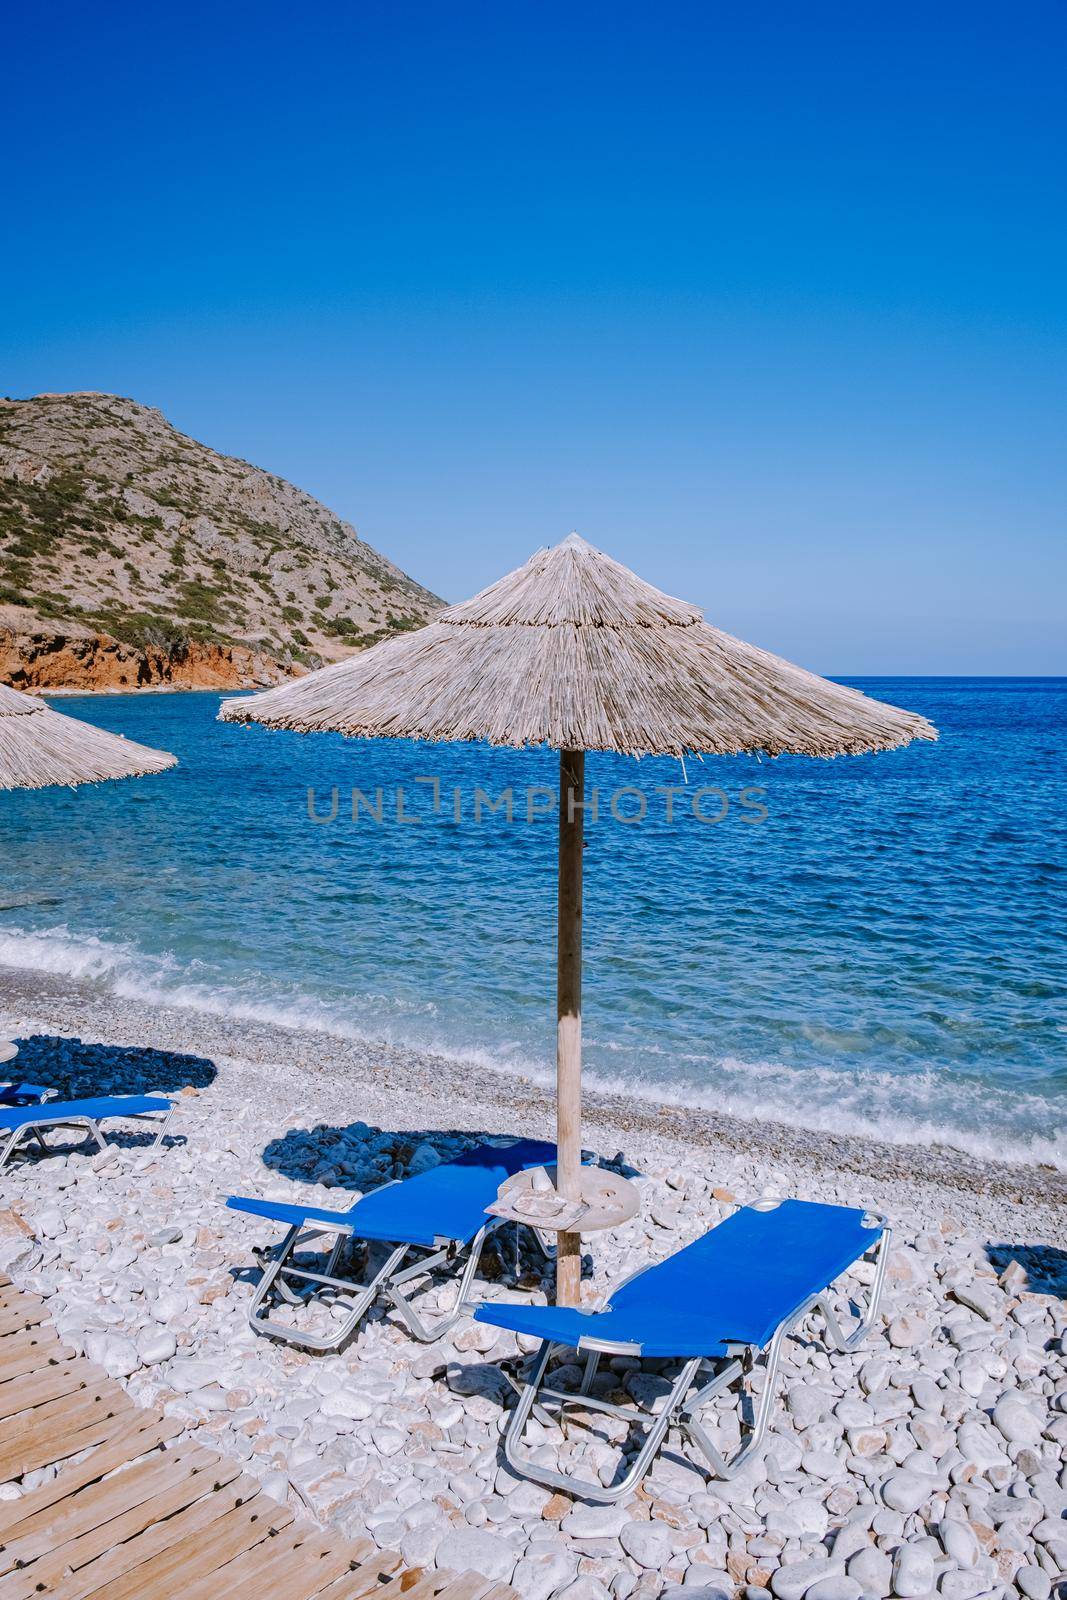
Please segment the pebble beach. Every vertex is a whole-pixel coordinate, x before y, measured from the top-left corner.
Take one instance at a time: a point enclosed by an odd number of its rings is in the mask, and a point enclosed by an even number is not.
[[[894,1228],[882,1319],[864,1349],[842,1356],[824,1344],[814,1318],[787,1344],[771,1428],[761,1458],[728,1483],[708,1477],[673,1435],[641,1489],[619,1506],[592,1505],[513,1476],[500,1447],[514,1395],[501,1369],[532,1346],[466,1318],[443,1340],[423,1346],[380,1307],[341,1353],[319,1357],[254,1335],[245,1321],[263,1247],[280,1232],[223,1207],[231,1192],[343,1207],[380,1182],[426,1168],[489,1135],[552,1136],[552,1102],[543,1088],[520,1077],[473,1072],[429,1054],[116,998],[71,980],[0,969],[0,1036],[22,1040],[16,1074],[71,1094],[169,1092],[179,1104],[165,1147],[122,1131],[107,1151],[15,1160],[0,1178],[0,1266],[19,1286],[42,1294],[63,1337],[124,1382],[136,1400],[161,1405],[327,1525],[368,1534],[412,1565],[476,1569],[536,1600],[655,1600],[674,1591],[757,1600],[922,1600],[1067,1593],[1067,1189],[1062,1172],[981,1160],[953,1150],[830,1135],[595,1093],[586,1102],[585,1147],[639,1184],[642,1209],[624,1228],[587,1240],[586,1303],[642,1263],[666,1256],[726,1215],[736,1200],[788,1194],[887,1212]],[[610,1483],[632,1444],[611,1431],[543,1428],[532,1442],[571,1469]],[[508,1247],[487,1255],[485,1298],[545,1298],[552,1288],[543,1259]],[[654,1404],[666,1381],[620,1357],[603,1369],[605,1387]],[[737,1443],[737,1413],[724,1405],[710,1429],[722,1448]],[[862,1265],[837,1287],[842,1305],[871,1278]],[[428,1289],[421,1308],[446,1310],[451,1289]],[[0,1489],[10,1499],[34,1486],[35,1474]]]

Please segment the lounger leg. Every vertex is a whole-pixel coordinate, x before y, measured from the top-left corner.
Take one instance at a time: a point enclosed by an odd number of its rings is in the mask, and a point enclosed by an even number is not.
[[[291,1293],[279,1279],[279,1275],[301,1233],[299,1225],[293,1225],[287,1232],[269,1264],[263,1268],[260,1281],[250,1306],[249,1320],[255,1327],[255,1315],[259,1307],[268,1297],[277,1282],[279,1291],[286,1300],[293,1304],[297,1303],[299,1298]]]
[[[174,1114],[174,1108],[172,1105],[163,1119],[158,1132],[150,1147],[151,1149],[155,1149],[159,1147],[167,1133],[171,1121]]]
[[[851,1332],[846,1334],[843,1330],[827,1294],[820,1296],[816,1304],[825,1321],[829,1340],[840,1352],[850,1353],[867,1340],[877,1321],[883,1291],[891,1239],[891,1227],[884,1225],[877,1250],[874,1282],[871,1289],[867,1309]]]
[[[7,1139],[0,1154],[0,1171],[5,1167],[19,1140],[24,1130],[16,1127],[11,1133]]]
[[[399,1285],[407,1279],[418,1276],[438,1263],[441,1257],[433,1257],[413,1265],[400,1274],[394,1275],[386,1282],[385,1291],[403,1318],[411,1333],[422,1342],[432,1342],[449,1330],[468,1310],[469,1296],[484,1245],[488,1237],[504,1224],[502,1218],[484,1226],[472,1241],[459,1285],[456,1303],[453,1310],[429,1325],[420,1315]]]
[[[751,1431],[734,1455],[728,1459],[715,1447],[695,1416],[709,1400],[733,1387],[744,1376],[740,1362],[733,1360],[688,1402],[680,1418],[681,1426],[693,1443],[705,1456],[716,1476],[726,1479],[734,1477],[748,1462],[763,1443],[774,1404],[781,1353],[785,1338],[796,1322],[796,1318],[779,1325],[769,1347],[764,1373],[764,1383]]]
[[[633,1491],[648,1471],[670,1427],[680,1420],[679,1410],[701,1364],[697,1358],[685,1362],[660,1412],[648,1418],[646,1437],[625,1477],[616,1485],[609,1486],[565,1474],[533,1462],[521,1449],[521,1440],[532,1410],[544,1415],[537,1401],[553,1346],[550,1341],[543,1341],[528,1380],[523,1388],[505,1435],[505,1457],[516,1473],[579,1498],[606,1504],[614,1503]],[[635,1419],[621,1408],[602,1403],[596,1408],[646,1425],[646,1418]],[[573,1396],[575,1403],[581,1404],[581,1396]]]
[[[12,1131],[0,1153],[0,1171],[4,1168],[19,1143],[25,1138],[32,1136],[42,1154],[48,1155],[52,1152],[39,1128],[31,1126],[23,1126]],[[71,1119],[67,1126],[74,1127],[84,1126],[90,1136],[95,1139],[100,1149],[106,1148],[96,1124],[91,1118]]]
[[[288,1230],[273,1260],[264,1271],[249,1308],[248,1321],[253,1331],[321,1353],[340,1348],[350,1336],[408,1251],[408,1245],[400,1245],[393,1250],[370,1283],[358,1286],[328,1273],[307,1275],[308,1281],[324,1289],[335,1290],[339,1293],[355,1293],[355,1299],[347,1316],[330,1335],[316,1336],[273,1318],[263,1310],[274,1290],[292,1304],[299,1303],[299,1297],[293,1295],[284,1282],[287,1263],[306,1232],[299,1224]],[[330,1263],[334,1264],[344,1241],[341,1237],[331,1250]]]

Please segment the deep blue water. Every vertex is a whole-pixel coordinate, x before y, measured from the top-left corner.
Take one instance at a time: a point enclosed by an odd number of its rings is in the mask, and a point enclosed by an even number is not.
[[[929,716],[942,741],[866,758],[690,761],[588,757],[587,781],[601,790],[601,816],[587,828],[585,952],[586,1062],[591,1076],[643,1094],[906,1140],[935,1138],[970,1149],[1063,1164],[1067,1038],[1064,924],[1067,679],[850,679],[866,691]],[[215,694],[64,698],[58,708],[176,753],[182,766],[162,776],[80,790],[0,794],[0,962],[86,977],[115,992],[425,1046],[539,1075],[549,1070],[554,1037],[555,817],[526,818],[528,785],[555,784],[553,754],[273,733],[217,723]],[[717,824],[693,816],[692,792],[721,785],[730,807]],[[473,814],[477,786],[495,796],[511,785],[515,812]],[[374,804],[381,786],[383,821],[350,816],[353,784]],[[328,815],[333,787],[340,789],[337,821],[311,822],[307,794]],[[607,799],[621,785],[620,812],[649,808],[643,822],[613,819]],[[683,784],[669,823],[660,786]],[[722,797],[705,793],[698,802],[708,818],[723,811]],[[396,786],[403,790],[409,823],[396,820]]]

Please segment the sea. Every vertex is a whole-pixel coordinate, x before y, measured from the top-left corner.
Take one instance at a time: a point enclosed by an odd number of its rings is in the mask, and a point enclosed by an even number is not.
[[[597,753],[587,757],[583,1003],[587,1081],[633,1096],[791,1124],[1067,1168],[1067,960],[1065,954],[1067,679],[914,678],[841,680],[932,719],[941,741],[872,756],[631,760]],[[57,699],[57,709],[178,755],[180,766],[160,776],[84,788],[0,793],[0,965],[79,979],[103,994],[291,1025],[330,1037],[361,1038],[436,1051],[470,1066],[550,1080],[554,1046],[556,826],[552,796],[559,760],[552,752],[309,736],[219,723],[217,693],[144,693]]]

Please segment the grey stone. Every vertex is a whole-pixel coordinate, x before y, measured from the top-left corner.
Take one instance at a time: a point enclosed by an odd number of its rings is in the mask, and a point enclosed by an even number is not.
[[[801,1600],[810,1588],[819,1581],[840,1574],[840,1564],[831,1561],[825,1555],[790,1562],[778,1568],[771,1576],[770,1585],[776,1600]]]
[[[161,1328],[153,1330],[147,1330],[138,1339],[136,1348],[141,1362],[146,1366],[152,1366],[170,1360],[176,1354],[176,1339],[174,1333],[168,1329]]]
[[[155,1247],[159,1247],[179,1243],[184,1235],[181,1227],[171,1226],[152,1231],[147,1237],[148,1244]]]
[[[516,1563],[516,1552],[513,1546],[500,1536],[482,1529],[453,1527],[445,1536],[437,1547],[435,1558],[436,1566],[462,1572],[470,1570],[475,1571],[492,1581],[509,1582]]]
[[[801,1429],[809,1427],[828,1413],[832,1404],[832,1397],[822,1390],[811,1384],[794,1384],[787,1390],[785,1402],[787,1411],[794,1419],[796,1426]]]
[[[936,1486],[935,1481],[923,1474],[904,1470],[891,1474],[881,1485],[882,1498],[889,1508],[905,1516],[914,1513],[931,1494]]]
[[[914,1312],[903,1312],[890,1322],[887,1334],[890,1344],[899,1349],[908,1349],[926,1341],[929,1336],[929,1327],[924,1317]]]
[[[862,1520],[857,1520],[846,1523],[837,1530],[832,1547],[832,1553],[835,1560],[847,1562],[852,1556],[865,1549],[870,1547],[871,1541],[870,1535]]]
[[[988,1580],[976,1571],[968,1569],[949,1568],[942,1575],[939,1582],[939,1591],[944,1600],[977,1600],[977,1597],[987,1592]]]
[[[892,1561],[885,1553],[872,1544],[860,1551],[849,1560],[846,1570],[849,1576],[856,1581],[865,1595],[884,1597],[889,1595],[892,1581]]]
[[[620,1530],[619,1541],[625,1553],[643,1567],[657,1571],[666,1565],[674,1551],[668,1528],[662,1521],[639,1521],[627,1520]]]
[[[577,1558],[562,1548],[535,1554],[530,1550],[516,1565],[510,1581],[524,1600],[546,1600],[558,1590],[572,1581],[577,1573]]]
[[[1007,1391],[997,1402],[993,1410],[993,1422],[1008,1443],[1027,1445],[1035,1444],[1040,1440],[1042,1431],[1041,1420],[1018,1391]]]
[[[1005,1295],[994,1285],[977,1280],[968,1283],[958,1284],[950,1291],[959,1302],[975,1312],[985,1320],[992,1320],[1003,1313]]]
[[[862,1592],[859,1584],[853,1579],[843,1573],[819,1580],[806,1591],[806,1600],[859,1600]]]
[[[561,1520],[561,1530],[571,1537],[590,1538],[617,1537],[625,1524],[630,1521],[628,1512],[621,1506],[589,1503],[578,1503]]]
[[[401,1540],[399,1550],[405,1564],[409,1567],[427,1567],[433,1564],[437,1549],[446,1533],[449,1525],[442,1516],[438,1521],[413,1527]]]
[[[894,1557],[892,1579],[892,1592],[904,1600],[915,1600],[931,1591],[934,1586],[934,1562],[928,1550],[916,1544],[906,1543],[899,1547]]]
[[[1033,1564],[1024,1564],[1017,1569],[1014,1580],[1016,1585],[1027,1600],[1048,1600],[1051,1590],[1051,1578],[1040,1566]]]
[[[611,1600],[610,1593],[606,1586],[591,1574],[583,1574],[557,1593],[557,1600]]]
[[[947,1557],[962,1568],[972,1568],[978,1560],[980,1553],[977,1539],[969,1523],[952,1520],[945,1520],[940,1524],[939,1535],[941,1543]]]
[[[90,1360],[102,1367],[113,1379],[131,1375],[141,1364],[141,1358],[134,1343],[129,1339],[118,1334],[102,1333],[90,1335],[86,1341],[86,1352]]]
[[[431,1144],[424,1142],[417,1147],[413,1153],[408,1168],[408,1176],[415,1176],[430,1170],[441,1164],[441,1156]]]

